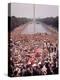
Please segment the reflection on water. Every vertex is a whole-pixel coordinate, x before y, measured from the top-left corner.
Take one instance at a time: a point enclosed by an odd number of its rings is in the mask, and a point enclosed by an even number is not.
[[[35,27],[35,32],[34,29],[34,24],[33,23],[29,23],[26,27],[25,29],[24,27],[24,31],[23,29],[22,34],[28,34],[41,33],[51,33],[46,27],[47,25],[42,24],[44,23],[37,24],[36,22]]]

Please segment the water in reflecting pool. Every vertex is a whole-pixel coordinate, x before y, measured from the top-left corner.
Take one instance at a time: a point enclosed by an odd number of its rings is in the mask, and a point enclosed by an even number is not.
[[[28,34],[41,33],[50,33],[48,34],[52,33],[48,30],[47,25],[46,25],[42,23],[37,24],[36,22],[35,27],[35,32],[34,29],[34,24],[33,23],[29,23],[26,27],[25,29],[24,27],[24,31],[23,29],[22,34]]]

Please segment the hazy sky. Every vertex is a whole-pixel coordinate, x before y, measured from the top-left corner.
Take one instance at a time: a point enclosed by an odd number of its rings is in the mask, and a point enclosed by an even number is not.
[[[22,17],[34,18],[33,17],[33,4],[26,4],[16,3],[12,3],[11,6],[11,16]],[[36,18],[41,17],[39,18],[49,17],[53,17],[58,16],[58,6],[52,5],[44,5],[36,4],[35,7],[35,16]]]

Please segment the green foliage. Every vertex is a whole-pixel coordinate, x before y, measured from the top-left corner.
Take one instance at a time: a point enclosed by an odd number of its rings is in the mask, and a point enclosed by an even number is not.
[[[36,20],[39,21],[40,21],[49,25],[53,25],[51,26],[55,28],[58,30],[58,16],[56,17],[49,17],[40,19],[40,18]]]
[[[25,18],[21,17],[22,18],[18,18],[14,16],[11,16],[13,17],[8,16],[8,25],[9,29],[8,30],[9,32],[16,28],[17,27],[30,21],[30,19],[29,18]]]

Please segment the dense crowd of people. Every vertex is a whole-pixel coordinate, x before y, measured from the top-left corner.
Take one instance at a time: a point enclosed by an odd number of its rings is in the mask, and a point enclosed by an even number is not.
[[[39,39],[40,36],[40,34],[38,38],[35,37],[37,37],[35,34],[32,39],[28,38],[28,40],[25,36],[25,39],[19,40],[14,42],[10,37],[9,44],[9,48],[8,52],[9,50],[8,59],[8,67],[9,65],[8,69],[9,71],[8,75],[13,77],[14,76],[30,76],[41,75],[45,75],[58,74],[58,64],[59,66],[58,61],[58,43],[57,39],[55,42],[53,42],[48,39],[47,40],[45,39],[41,39],[43,40]]]

